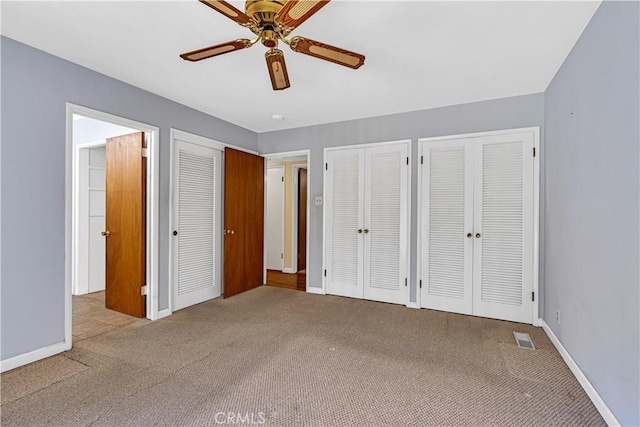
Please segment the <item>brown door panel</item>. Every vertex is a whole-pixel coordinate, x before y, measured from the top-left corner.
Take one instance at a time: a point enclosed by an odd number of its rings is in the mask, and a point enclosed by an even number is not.
[[[234,149],[225,148],[225,175],[224,228],[226,232],[224,236],[224,296],[229,297],[254,288],[263,285],[264,206],[264,158]]]
[[[137,317],[145,317],[145,298],[141,293],[141,287],[145,285],[146,249],[146,159],[141,155],[145,140],[144,133],[135,133],[128,135],[106,139],[106,214],[105,221],[107,234],[106,238],[106,284],[105,299],[107,308]]]

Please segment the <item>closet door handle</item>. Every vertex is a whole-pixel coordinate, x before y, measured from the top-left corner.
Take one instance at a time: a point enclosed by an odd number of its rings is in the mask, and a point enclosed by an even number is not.
[[[363,233],[363,230],[362,229],[358,229],[357,231],[359,234]]]
[[[109,237],[110,236],[110,232],[108,231],[103,231],[102,230],[101,235],[105,237]]]
[[[472,233],[467,233],[467,237],[466,235],[467,238],[472,238],[473,237]]]
[[[476,233],[475,237],[478,238],[482,237],[481,236],[481,234],[480,233]]]
[[[364,229],[364,233],[367,234],[369,233],[369,230],[368,229]]]

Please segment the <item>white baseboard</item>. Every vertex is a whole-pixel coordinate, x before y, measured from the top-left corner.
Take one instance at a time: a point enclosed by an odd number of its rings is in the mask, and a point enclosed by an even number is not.
[[[605,421],[610,426],[619,426],[621,425],[604,401],[579,367],[546,322],[542,318],[540,321],[542,327],[578,381]]]
[[[28,364],[63,352],[70,349],[70,348],[65,341],[48,346],[4,360],[0,361],[0,372],[5,372]]]
[[[297,270],[293,268],[285,268],[281,271],[284,273],[293,274],[297,273]]]
[[[315,294],[324,295],[325,293],[321,287],[317,287],[307,286],[307,288],[306,292],[308,293]]]
[[[533,325],[533,326],[540,327],[542,327],[544,322],[545,321],[541,318],[537,318]]]
[[[156,320],[158,320],[168,316],[172,315],[172,313],[171,309],[167,308],[167,309],[160,310],[158,313]]]

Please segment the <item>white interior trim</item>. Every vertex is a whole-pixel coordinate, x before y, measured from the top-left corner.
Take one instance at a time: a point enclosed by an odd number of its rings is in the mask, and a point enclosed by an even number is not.
[[[542,319],[540,319],[541,326],[548,336],[562,357],[565,362],[597,409],[605,421],[610,426],[619,426],[621,425],[614,415],[580,368],[546,322]]]
[[[0,372],[5,372],[34,362],[63,352],[69,349],[66,340],[52,345],[41,348],[0,361]]]
[[[75,114],[145,132],[148,136],[147,143],[147,192],[146,249],[147,292],[146,311],[148,320],[156,320],[158,316],[158,294],[159,290],[158,277],[159,207],[159,128],[154,126],[113,115],[82,106],[66,102],[66,174],[65,197],[65,340],[65,350],[71,349],[72,343],[72,287],[74,270],[74,258],[75,252],[73,230],[74,219],[73,167],[74,163],[73,130],[73,115]]]
[[[532,317],[531,324],[535,325],[538,323],[540,298],[539,287],[539,276],[540,208],[540,126],[523,128],[509,129],[485,132],[481,132],[425,138],[418,138],[418,154],[421,159],[424,155],[422,147],[424,142],[442,141],[451,140],[474,138],[525,132],[532,132],[534,139],[533,143],[536,150],[536,155],[534,158],[534,180],[533,199],[534,218],[533,231],[534,235],[533,240],[533,255],[532,290],[536,296],[536,300],[532,305]],[[417,238],[416,303],[418,307],[421,307],[421,294],[419,286],[420,277],[422,276],[420,259],[422,258],[421,249],[422,244],[420,231],[422,226],[421,221],[421,200],[420,196],[422,191],[421,184],[424,167],[419,167],[418,174],[418,199],[417,224],[418,235]]]
[[[313,294],[324,295],[325,295],[324,289],[319,287],[311,287],[307,285],[307,293]]]
[[[172,313],[171,309],[169,308],[161,310],[158,313],[157,319],[155,320],[158,320],[171,315]]]
[[[309,263],[310,259],[309,252],[309,239],[310,229],[311,207],[311,203],[312,197],[309,193],[311,178],[311,150],[307,149],[306,150],[302,150],[283,152],[267,153],[259,154],[265,158],[265,184],[266,182],[266,162],[271,157],[276,157],[280,158],[287,157],[291,157],[306,156],[307,172],[307,186],[308,190],[307,201],[307,241],[306,264],[306,293],[315,293],[318,288],[310,286],[309,277]],[[264,251],[263,272],[264,277],[263,281],[266,283],[267,274],[266,263],[266,251]],[[265,189],[264,195],[265,199],[265,224],[266,222],[266,187]],[[282,161],[286,161],[286,159],[282,159]],[[293,268],[295,271],[296,267]],[[266,233],[266,228],[264,232]]]

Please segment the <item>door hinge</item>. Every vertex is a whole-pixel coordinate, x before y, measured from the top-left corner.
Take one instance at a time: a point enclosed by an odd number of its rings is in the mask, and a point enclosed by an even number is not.
[[[324,277],[328,276],[327,275],[327,271],[325,268],[324,273]]]
[[[533,147],[533,157],[536,157],[536,147]]]
[[[328,170],[328,163],[325,163],[325,170]]]
[[[145,285],[141,287],[141,295],[147,295],[147,286]]]
[[[281,177],[282,182],[284,182],[284,177]]]
[[[535,301],[535,292],[532,292],[532,301]]]
[[[281,259],[283,259],[283,253],[281,253]]]
[[[406,164],[409,165],[409,157],[406,157]]]
[[[421,156],[420,163],[423,164],[424,162],[424,156]]]
[[[144,147],[143,147],[141,151],[141,153],[142,157],[147,158],[148,156],[148,149]]]
[[[407,285],[407,278],[405,278],[405,288]]]
[[[419,288],[422,288],[422,280],[419,280]]]

